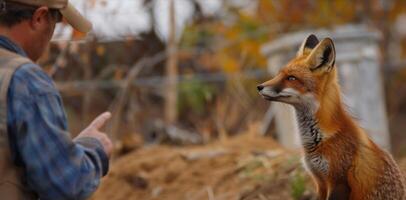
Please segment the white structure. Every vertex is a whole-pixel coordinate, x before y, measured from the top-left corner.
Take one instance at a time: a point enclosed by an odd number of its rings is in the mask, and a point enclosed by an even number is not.
[[[273,77],[288,61],[294,57],[302,41],[311,33],[315,34],[320,40],[325,37],[331,37],[334,41],[337,54],[336,63],[339,73],[339,78],[344,101],[347,105],[350,112],[360,123],[361,127],[363,127],[377,144],[388,150],[390,149],[390,142],[388,126],[386,114],[385,101],[380,70],[379,60],[379,42],[380,34],[367,28],[366,26],[354,25],[343,26],[330,30],[305,31],[286,35],[264,46],[262,50],[263,54],[268,57],[268,70]],[[275,116],[276,128],[279,141],[288,148],[295,148],[300,146],[298,128],[295,117],[294,109],[286,104],[276,103],[272,103],[270,108]]]
[[[169,0],[153,0],[146,4],[141,0],[89,0],[70,0],[81,13],[93,23],[93,30],[89,36],[94,36],[103,41],[119,41],[127,39],[129,37],[135,37],[140,35],[141,33],[150,31],[154,25],[158,35],[163,41],[167,41],[169,33]],[[175,0],[177,31],[176,35],[180,37],[186,25],[192,21],[195,10],[193,3],[189,0]],[[197,2],[201,9],[204,15],[209,16],[221,15],[224,1],[220,0],[198,0]],[[53,39],[55,41],[63,41],[70,40],[72,36],[73,30],[70,26],[66,26],[62,24],[58,24]],[[150,9],[152,9],[153,19],[150,13]],[[244,6],[244,4],[238,6]]]

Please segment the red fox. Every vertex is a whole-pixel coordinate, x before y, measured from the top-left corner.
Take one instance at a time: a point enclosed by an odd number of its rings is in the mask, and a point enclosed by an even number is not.
[[[292,105],[295,109],[300,130],[302,144],[304,151],[304,165],[311,176],[317,187],[317,192],[320,200],[342,200],[346,199],[355,200],[406,200],[404,179],[397,165],[390,154],[379,148],[356,123],[347,112],[343,105],[337,78],[337,70],[335,64],[336,51],[332,39],[326,38],[319,42],[316,36],[310,35],[303,42],[295,58],[290,61],[273,79],[257,86],[258,91],[266,100],[286,103]]]

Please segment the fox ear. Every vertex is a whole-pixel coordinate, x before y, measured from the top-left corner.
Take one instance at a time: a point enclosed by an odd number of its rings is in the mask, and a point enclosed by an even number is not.
[[[310,54],[307,59],[307,61],[310,65],[310,69],[313,71],[320,69],[326,69],[329,71],[332,69],[335,63],[335,56],[336,58],[335,48],[332,39],[328,38],[325,38],[314,48]]]
[[[312,49],[316,47],[319,42],[318,38],[313,34],[311,34],[304,40],[300,47],[298,53],[297,51],[297,56],[301,56],[305,54],[305,53],[309,53]]]

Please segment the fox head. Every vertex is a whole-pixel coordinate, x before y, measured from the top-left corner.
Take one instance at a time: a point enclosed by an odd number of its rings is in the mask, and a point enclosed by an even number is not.
[[[303,42],[295,58],[294,58],[285,66],[281,70],[274,78],[257,86],[257,89],[265,100],[282,102],[296,106],[303,106],[312,110],[317,111],[321,103],[328,98],[330,99],[339,98],[337,95],[339,92],[336,75],[335,60],[336,55],[334,45],[332,39],[326,38],[321,41],[318,40],[316,36],[310,35]]]

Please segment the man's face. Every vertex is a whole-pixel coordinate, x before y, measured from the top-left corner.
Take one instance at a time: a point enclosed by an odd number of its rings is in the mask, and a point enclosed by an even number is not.
[[[54,32],[55,27],[56,23],[61,20],[61,16],[59,12],[54,10],[50,10],[49,8],[45,7],[39,7],[35,12],[31,20],[31,35],[33,39],[30,45],[30,49],[28,53],[30,58],[35,61],[39,59],[45,51],[48,46]]]

